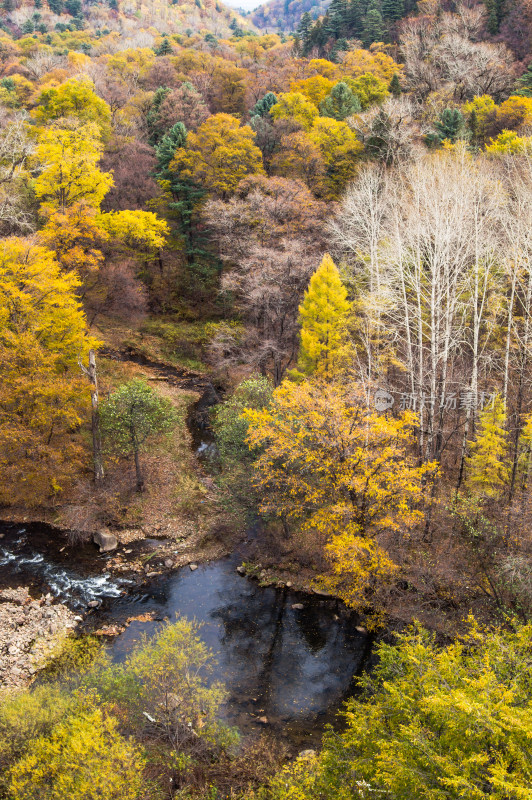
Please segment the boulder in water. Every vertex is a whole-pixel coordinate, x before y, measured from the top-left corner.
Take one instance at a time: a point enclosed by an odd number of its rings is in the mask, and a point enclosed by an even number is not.
[[[93,542],[99,546],[100,552],[106,552],[114,550],[118,547],[118,541],[116,537],[112,534],[106,531],[98,531],[93,534]]]

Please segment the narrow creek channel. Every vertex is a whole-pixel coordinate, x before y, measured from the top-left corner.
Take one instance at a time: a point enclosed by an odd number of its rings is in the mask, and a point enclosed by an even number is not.
[[[229,697],[223,712],[227,721],[238,726],[244,733],[268,727],[287,739],[290,745],[301,748],[316,740],[326,722],[332,721],[340,705],[354,690],[353,677],[364,669],[370,655],[370,638],[357,627],[357,618],[334,600],[298,594],[286,589],[265,588],[239,574],[235,568],[242,562],[242,552],[201,565],[193,572],[188,566],[141,584],[127,579],[112,576],[105,571],[106,554],[98,555],[92,543],[65,549],[62,541],[51,541],[52,529],[37,524],[25,525],[0,524],[0,586],[27,585],[36,592],[49,591],[59,600],[84,612],[90,600],[102,600],[102,606],[90,616],[100,622],[120,624],[129,618],[150,614],[149,621],[134,620],[108,645],[114,659],[122,660],[144,633],[149,635],[165,622],[181,614],[202,624],[201,636],[213,652],[216,660],[213,678],[225,682]],[[195,449],[204,452],[211,444],[200,429],[192,430]]]

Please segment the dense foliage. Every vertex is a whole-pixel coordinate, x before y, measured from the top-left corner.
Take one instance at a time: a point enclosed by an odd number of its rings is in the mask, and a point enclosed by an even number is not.
[[[523,798],[527,796],[532,778],[530,744],[531,707],[529,691],[531,628],[523,625],[516,630],[487,633],[473,624],[465,641],[439,649],[430,633],[420,628],[400,635],[396,646],[379,645],[378,663],[373,672],[361,681],[365,699],[349,700],[344,713],[345,729],[340,735],[330,731],[325,737],[323,751],[317,758],[298,760],[295,765],[286,768],[261,797],[279,800],[332,800],[380,796],[396,800],[457,798]]]
[[[380,645],[375,671],[362,681],[363,696],[348,702],[343,733],[328,732],[321,753],[292,763],[262,791],[270,798],[526,798],[530,792],[530,689],[532,398],[532,13],[527,0],[446,5],[438,0],[390,0],[271,3],[249,20],[214,0],[83,3],[78,0],[0,0],[0,505],[11,515],[67,520],[87,534],[104,525],[145,531],[154,513],[167,525],[225,547],[245,518],[260,516],[251,571],[339,598],[376,630],[393,617],[458,637],[444,648],[422,627],[401,635],[397,646]],[[207,678],[210,656],[194,624],[180,619],[116,665],[101,654],[2,702],[0,709],[0,796],[6,800],[96,798],[249,797],[272,773],[275,748],[259,744],[256,758],[218,718],[225,691]],[[217,442],[201,469],[189,449],[184,420],[190,389],[208,390],[195,412],[212,425]],[[463,624],[470,609],[487,628]],[[216,530],[209,529],[207,506],[216,509]]]

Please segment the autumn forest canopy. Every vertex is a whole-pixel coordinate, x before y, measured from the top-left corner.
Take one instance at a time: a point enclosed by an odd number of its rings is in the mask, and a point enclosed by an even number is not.
[[[0,799],[5,800],[162,800],[169,798],[284,800],[449,800],[525,800],[532,787],[532,503],[532,6],[525,0],[446,2],[439,0],[333,0],[329,3],[270,2],[251,15],[237,13],[216,0],[105,0],[0,0],[0,508],[3,520],[45,520],[70,533],[72,552],[102,529],[128,544],[124,532],[180,530],[175,541],[216,542],[215,554],[229,553],[254,530],[254,541],[242,573],[334,599],[375,639],[372,664],[319,746],[295,759],[273,735],[251,741],[221,720],[227,690],[209,676],[213,660],[196,623],[181,617],[139,644],[117,665],[94,637],[70,637],[36,684],[0,695]],[[214,442],[201,464],[191,450],[187,422],[211,433]]]

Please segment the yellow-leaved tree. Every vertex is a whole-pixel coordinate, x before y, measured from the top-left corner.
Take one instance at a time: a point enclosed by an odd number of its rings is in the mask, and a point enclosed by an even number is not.
[[[434,464],[416,465],[413,429],[418,417],[409,411],[397,418],[385,417],[371,411],[356,393],[355,387],[310,380],[300,384],[285,381],[274,393],[270,407],[260,410],[246,409],[244,416],[249,425],[247,441],[250,448],[260,453],[254,464],[255,482],[262,495],[261,511],[281,518],[287,528],[314,538],[324,548],[332,564],[331,574],[323,578],[322,584],[338,593],[351,607],[360,608],[367,602],[366,591],[388,582],[398,569],[379,542],[382,535],[416,524],[424,517],[421,508],[423,484],[435,468]]]
[[[46,123],[59,120],[67,120],[74,117],[81,123],[96,123],[102,133],[110,132],[111,112],[107,103],[94,92],[94,83],[85,78],[80,80],[76,79],[71,79],[58,86],[44,86],[38,99],[36,108],[32,112],[34,117],[40,122]]]
[[[75,271],[81,279],[85,283],[97,273],[103,261],[103,255],[100,249],[108,238],[107,234],[96,221],[96,209],[80,201],[65,209],[64,213],[58,210],[50,215],[45,226],[40,231],[40,240],[50,249],[54,251],[62,269],[66,271]]]
[[[188,134],[185,148],[178,148],[170,165],[170,170],[178,174],[183,178],[202,185],[209,191],[223,198],[233,193],[240,181],[249,174],[264,174],[261,151],[255,144],[255,133],[249,125],[241,126],[239,120],[229,114],[219,113],[211,116],[198,128],[197,132]]]
[[[345,122],[323,117],[316,121],[309,134],[309,138],[318,148],[323,158],[326,168],[322,194],[334,199],[344,190],[348,182],[353,179],[358,169],[358,160],[363,150],[363,145]]]
[[[308,289],[299,308],[299,321],[301,328],[301,341],[298,364],[299,369],[306,375],[318,375],[328,380],[333,379],[346,364],[350,353],[348,329],[348,320],[352,305],[347,299],[347,291],[341,280],[338,270],[331,257],[327,253],[318,268],[311,278]]]
[[[318,110],[315,104],[306,97],[303,93],[297,91],[295,92],[281,93],[276,104],[271,108],[270,113],[274,120],[281,120],[285,119],[292,120],[299,124],[305,131],[309,131],[312,127],[319,114]]]
[[[510,477],[508,440],[505,429],[506,419],[506,410],[502,399],[498,394],[480,414],[479,426],[476,440],[470,444],[471,453],[465,462],[466,468],[465,488],[473,495],[482,499],[498,499],[508,486]]]
[[[117,720],[87,702],[87,710],[62,720],[49,735],[31,741],[31,747],[11,769],[9,775],[9,796],[16,800],[90,800],[136,800],[142,796],[144,759],[138,746],[119,733]]]
[[[97,166],[104,148],[100,138],[100,127],[95,123],[89,123],[72,130],[50,128],[44,129],[40,135],[35,157],[42,167],[34,185],[36,195],[42,202],[42,210],[50,212],[59,211],[64,214],[67,208],[76,203],[84,202],[88,206],[98,209],[105,195],[113,185],[112,175],[101,171]]]
[[[0,488],[0,502],[37,504],[61,489],[79,467],[82,450],[81,444],[72,434],[80,424],[87,410],[88,400],[87,388],[81,381],[76,359],[98,343],[85,335],[85,318],[76,296],[80,280],[75,272],[63,273],[52,252],[21,239],[11,238],[0,243],[0,465],[2,476]]]
[[[111,237],[126,247],[133,248],[138,252],[139,248],[148,252],[156,250],[164,246],[169,228],[167,222],[158,218],[155,213],[138,210],[127,210],[114,211],[99,214],[97,220],[102,229]]]

